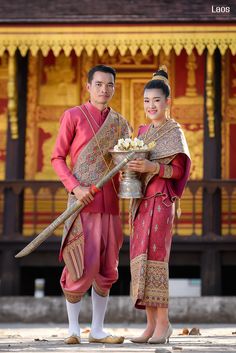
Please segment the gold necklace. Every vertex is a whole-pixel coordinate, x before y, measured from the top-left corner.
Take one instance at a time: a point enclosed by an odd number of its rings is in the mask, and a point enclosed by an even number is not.
[[[154,136],[158,134],[158,131],[162,129],[168,122],[168,120],[167,120],[157,128],[158,129],[154,131],[150,137],[149,135],[149,139],[148,136],[148,134],[151,127],[151,123],[149,126],[145,134],[144,139],[144,143],[145,143],[149,142],[148,143],[153,141],[152,138]],[[148,142],[146,139],[148,138]]]

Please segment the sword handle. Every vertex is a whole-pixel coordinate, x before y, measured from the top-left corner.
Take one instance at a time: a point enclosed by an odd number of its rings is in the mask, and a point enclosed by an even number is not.
[[[99,189],[96,185],[92,184],[90,187],[90,190],[89,190],[92,195],[94,195],[98,193],[101,189]]]

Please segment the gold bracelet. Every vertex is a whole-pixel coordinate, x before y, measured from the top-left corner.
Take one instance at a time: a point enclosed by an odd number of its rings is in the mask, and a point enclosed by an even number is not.
[[[156,167],[153,173],[154,174],[158,174],[160,170],[160,165],[157,161],[156,166]]]

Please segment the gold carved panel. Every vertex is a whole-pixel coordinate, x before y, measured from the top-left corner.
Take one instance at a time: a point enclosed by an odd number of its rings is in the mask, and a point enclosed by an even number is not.
[[[137,136],[139,126],[144,124],[148,124],[149,122],[145,116],[143,106],[143,90],[145,85],[149,79],[149,77],[146,78],[148,79],[134,79],[131,81],[130,94],[131,117],[130,121],[134,129],[134,136]]]
[[[189,148],[191,156],[192,162],[191,166],[190,179],[196,180],[197,179],[202,179],[203,175],[203,137],[204,131],[203,124],[182,124],[182,126]]]
[[[117,49],[112,56],[108,54],[110,53],[106,49],[101,57],[97,54],[99,53],[95,53],[95,57],[98,64],[103,64],[111,66],[119,71],[130,70],[136,69],[134,70],[137,71],[145,68],[145,70],[151,69],[152,71],[156,71],[157,65],[157,57],[153,54],[152,50],[148,50],[144,55],[141,50],[137,50],[135,55],[132,54],[130,49],[126,49],[125,55],[121,55],[121,53]]]

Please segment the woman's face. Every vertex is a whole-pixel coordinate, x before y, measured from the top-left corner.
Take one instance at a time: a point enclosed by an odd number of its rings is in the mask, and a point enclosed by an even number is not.
[[[169,104],[169,98],[166,98],[162,90],[160,89],[146,89],[144,93],[144,110],[148,118],[152,120],[160,121],[164,119],[165,119],[165,111]]]

